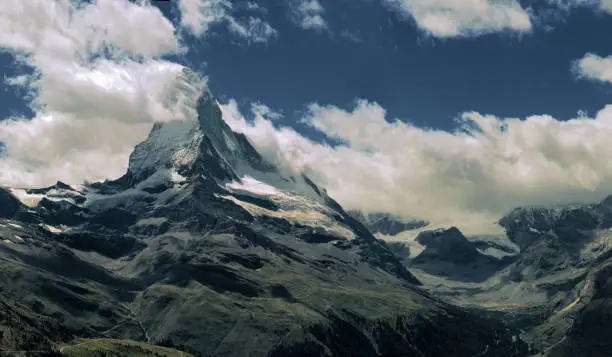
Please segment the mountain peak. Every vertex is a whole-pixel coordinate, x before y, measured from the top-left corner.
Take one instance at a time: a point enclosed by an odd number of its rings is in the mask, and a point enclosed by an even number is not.
[[[253,170],[261,172],[270,172],[275,170],[273,166],[265,161],[252,146],[244,135],[233,132],[223,119],[222,112],[218,103],[209,91],[205,90],[197,100],[196,111],[196,117],[154,124],[152,129],[147,139],[136,146],[130,157],[128,172],[132,183],[139,182],[160,171],[166,171],[167,176],[186,176],[203,175],[220,182],[239,179],[244,174]]]

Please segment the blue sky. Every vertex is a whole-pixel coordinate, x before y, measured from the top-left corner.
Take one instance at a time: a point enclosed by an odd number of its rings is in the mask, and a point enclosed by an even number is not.
[[[242,102],[261,101],[288,114],[288,121],[294,120],[292,113],[315,101],[349,107],[355,98],[368,98],[379,103],[389,111],[389,115],[421,125],[447,129],[453,125],[453,119],[461,112],[475,110],[507,117],[514,116],[521,117],[546,113],[560,119],[574,118],[579,109],[593,113],[608,103],[610,92],[608,87],[577,80],[570,70],[572,62],[589,52],[607,56],[612,46],[601,39],[601,34],[612,32],[612,20],[591,8],[577,8],[566,15],[556,11],[564,19],[550,22],[554,29],[538,28],[531,35],[502,34],[496,33],[475,38],[441,39],[429,36],[380,2],[367,1],[320,1],[325,9],[329,32],[306,31],[295,26],[285,15],[290,10],[281,2],[260,1],[268,11],[266,19],[278,29],[280,36],[263,44],[239,47],[227,39],[232,36],[218,27],[212,30],[219,36],[212,36],[200,44],[192,46],[187,58],[192,64],[207,63],[206,72],[210,79],[210,85],[217,95],[235,98]]]
[[[612,20],[590,9],[577,9],[555,24],[555,30],[536,29],[531,35],[491,34],[476,38],[438,39],[424,34],[409,21],[402,20],[392,11],[375,1],[321,1],[329,13],[327,17],[331,33],[308,31],[297,28],[283,16],[287,9],[283,6],[274,7],[268,17],[279,31],[280,36],[264,45],[235,46],[224,36],[210,38],[201,46],[193,46],[188,58],[194,64],[206,59],[211,88],[219,95],[232,97],[245,102],[259,100],[288,114],[288,121],[295,121],[294,112],[315,101],[349,108],[355,98],[366,98],[376,101],[388,110],[390,116],[411,121],[419,125],[447,129],[453,126],[453,119],[461,112],[474,110],[506,117],[524,117],[535,114],[550,114],[559,119],[575,118],[578,109],[593,113],[609,102],[610,88],[585,81],[576,80],[571,71],[571,63],[589,51],[607,57],[612,46],[601,39],[601,35],[612,32]],[[341,35],[349,31],[362,41],[356,42]]]
[[[246,10],[243,1],[235,1],[235,17],[260,16],[278,31],[278,37],[268,39],[265,43],[249,43],[233,34],[221,23],[213,24],[205,37],[183,34],[189,52],[176,59],[209,76],[209,85],[219,98],[235,98],[243,107],[254,101],[260,101],[285,114],[285,124],[294,124],[307,104],[316,102],[350,108],[356,98],[367,98],[380,104],[387,109],[389,116],[427,127],[449,129],[455,126],[453,121],[460,113],[473,110],[505,117],[525,117],[536,114],[549,114],[560,120],[574,118],[579,109],[592,114],[607,104],[612,93],[609,86],[577,79],[571,70],[571,64],[588,52],[607,57],[612,46],[601,38],[612,31],[612,22],[606,14],[589,6],[578,7],[566,12],[543,1],[522,2],[541,12],[546,9],[555,16],[526,35],[503,31],[474,37],[438,38],[427,33],[379,0],[339,1],[319,0],[324,12],[327,29],[321,31],[305,30],[295,25],[287,14],[291,11],[289,2],[261,0],[256,2],[263,10]],[[19,114],[32,115],[20,89],[4,87],[0,94],[0,119]],[[3,77],[10,77],[29,70],[16,65],[12,53],[1,53],[0,61]],[[154,2],[170,20],[178,24],[180,20],[178,1]]]
[[[208,0],[178,0],[166,2],[107,0],[80,2],[73,0],[10,0],[0,12],[0,64],[4,81],[0,95],[0,141],[4,147],[0,167],[0,184],[15,186],[40,186],[62,180],[72,183],[116,177],[123,173],[133,146],[144,138],[154,121],[192,119],[191,97],[181,76],[184,65],[201,74],[223,106],[224,117],[234,130],[244,132],[268,159],[287,169],[307,172],[348,208],[386,211],[443,222],[492,220],[517,205],[595,200],[612,192],[612,160],[606,155],[612,128],[612,56],[612,45],[606,38],[612,31],[612,4],[607,0]]]

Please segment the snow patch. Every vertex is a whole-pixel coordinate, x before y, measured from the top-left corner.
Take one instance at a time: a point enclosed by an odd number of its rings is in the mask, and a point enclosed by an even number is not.
[[[232,152],[236,150],[236,145],[233,140],[229,137],[227,133],[224,131],[223,133],[226,145]]]
[[[484,255],[487,255],[498,259],[502,259],[504,257],[517,255],[514,253],[510,253],[491,247],[489,247],[485,249],[476,248],[478,252]]]
[[[158,217],[154,217],[152,218],[145,218],[140,220],[135,224],[136,226],[149,225],[161,225],[167,222],[169,220],[166,218]]]
[[[291,184],[281,184],[282,178],[278,175],[274,173],[267,176],[272,180],[263,180],[257,179],[250,175],[246,175],[241,178],[241,182],[233,182],[225,184],[225,188],[233,192],[262,196],[271,201],[279,206],[281,210],[287,210],[316,211],[328,215],[340,214],[323,203],[320,196],[315,197],[290,189],[296,186]]]
[[[413,231],[405,231],[393,236],[389,235],[385,235],[380,233],[375,234],[376,238],[382,239],[388,242],[396,242],[401,243],[408,247],[410,252],[410,257],[413,258],[421,254],[425,250],[425,246],[421,245],[415,238],[419,235]]]
[[[243,179],[249,177],[280,190],[289,192],[310,198],[310,199],[324,204],[326,195],[321,190],[317,192],[299,175],[296,179],[292,176],[283,176],[279,171],[263,172],[255,169],[246,163],[238,162],[235,166],[235,170]]]
[[[14,238],[19,241],[24,241],[23,238],[19,237],[21,236],[15,235],[14,234]]]
[[[12,244],[13,242],[7,239],[5,239],[2,241],[6,244]]]
[[[281,209],[277,211],[270,210],[251,203],[245,202],[229,195],[215,195],[219,198],[229,200],[249,211],[253,215],[261,215],[285,219],[291,222],[316,228],[321,228],[329,232],[333,232],[340,236],[350,240],[355,238],[355,234],[348,228],[340,224],[333,218],[323,212],[306,207],[295,207],[292,209]]]
[[[280,194],[279,190],[272,186],[257,180],[250,176],[244,176],[241,180],[241,182],[234,181],[226,184],[225,186],[231,190],[238,190],[247,191],[253,193],[257,195],[275,195]]]
[[[151,132],[148,139],[137,145],[130,159],[129,166],[129,171],[134,172],[142,172],[151,169],[158,169],[164,167],[177,167],[191,164],[198,158],[198,149],[202,138],[202,134],[198,129],[198,122],[194,120],[175,120],[161,124],[157,122],[157,127]]]
[[[29,193],[24,189],[19,189],[13,188],[9,191],[22,203],[28,207],[33,208],[37,206],[43,198],[56,202],[62,201],[66,201],[74,205],[77,205],[77,202],[75,198],[83,197],[84,195],[80,192],[71,190],[57,189],[51,189],[44,194],[34,193]]]
[[[65,227],[60,228],[58,227],[53,226],[45,224],[44,223],[43,228],[52,233],[60,233],[64,231],[65,231]]]
[[[8,223],[8,225],[14,228],[20,229],[24,229],[23,228],[21,225],[13,223]]]
[[[170,174],[171,180],[174,183],[180,183],[185,182],[187,178],[181,175],[175,170],[173,169]]]

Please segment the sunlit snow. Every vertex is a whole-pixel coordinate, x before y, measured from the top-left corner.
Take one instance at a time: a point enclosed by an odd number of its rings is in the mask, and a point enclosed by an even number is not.
[[[248,191],[255,194],[260,195],[272,195],[279,194],[280,191],[274,187],[257,180],[249,176],[244,176],[241,180],[241,182],[231,182],[226,184],[226,187],[235,190],[241,190]]]

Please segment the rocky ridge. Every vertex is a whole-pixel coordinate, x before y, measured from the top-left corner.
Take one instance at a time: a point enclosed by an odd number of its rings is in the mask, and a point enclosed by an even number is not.
[[[517,249],[509,249],[511,245],[501,239],[493,240],[482,237],[468,239],[456,228],[420,232],[416,240],[426,248],[418,255],[402,254],[404,263],[424,284],[424,288],[446,301],[501,321],[520,331],[520,338],[529,344],[529,355],[554,357],[585,356],[608,356],[610,349],[607,337],[612,330],[612,325],[609,321],[611,296],[609,287],[612,268],[612,195],[598,203],[548,207],[526,207],[514,209],[498,222],[506,231],[507,238]],[[503,256],[491,256],[485,251],[492,248],[509,253]],[[397,242],[392,247],[399,254],[403,251]]]

